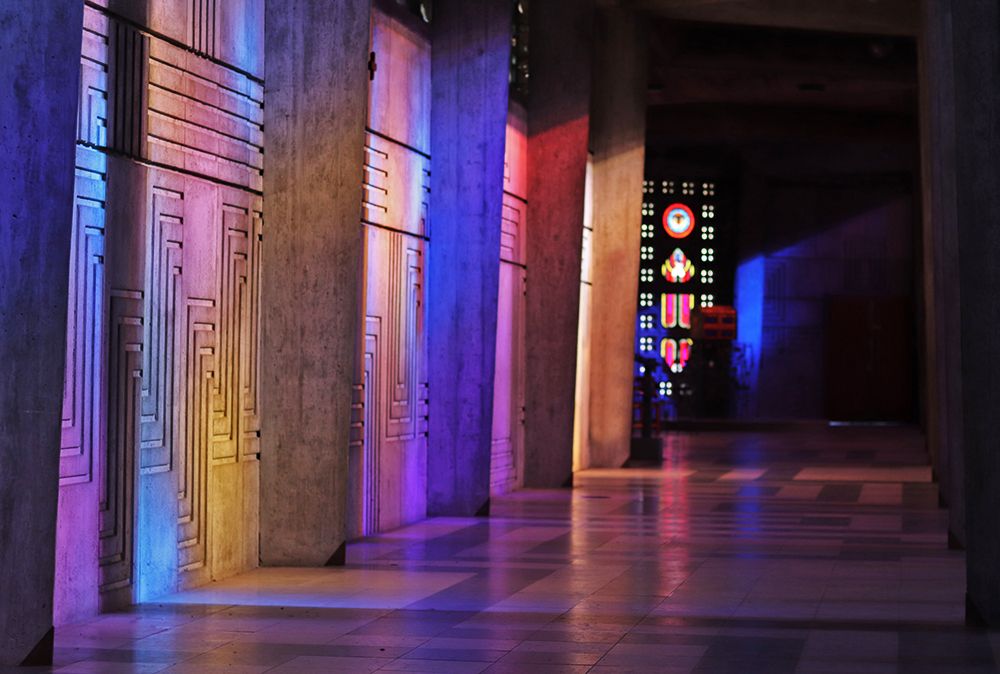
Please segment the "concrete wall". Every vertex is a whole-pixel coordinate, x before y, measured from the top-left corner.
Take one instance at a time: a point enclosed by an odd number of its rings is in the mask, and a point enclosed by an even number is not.
[[[632,12],[617,10],[600,10],[595,26],[595,54],[591,112],[590,145],[593,155],[593,199],[592,296],[589,349],[591,353],[588,420],[589,460],[581,464],[586,467],[618,467],[628,458],[631,433],[634,345],[637,303],[623,299],[636,297],[638,290],[640,231],[645,152],[646,78],[647,53],[643,20]]]
[[[264,109],[268,140],[265,168],[269,229],[264,262],[262,309],[261,561],[266,564],[319,565],[338,560],[345,537],[348,442],[358,334],[359,299],[361,190],[368,78],[369,3],[361,0],[327,1],[308,3],[267,3],[265,46],[268,84]]]
[[[526,376],[525,487],[559,487],[571,480],[575,377],[585,179],[588,150],[593,7],[589,0],[567,3],[556,0],[539,0],[530,4],[531,48],[531,75],[528,105],[528,219],[531,224],[526,241],[526,259],[530,277],[526,308]]]
[[[828,351],[834,347],[844,358],[863,349],[863,342],[832,344],[836,334],[825,313],[830,297],[913,297],[914,285],[915,212],[907,184],[880,186],[876,175],[866,179],[849,178],[846,186],[820,179],[766,185],[760,198],[761,210],[750,221],[742,220],[740,227],[762,222],[765,243],[758,255],[741,255],[741,261],[760,260],[763,267],[763,284],[757,288],[737,286],[738,303],[744,306],[751,301],[747,294],[758,291],[762,318],[759,339],[756,343],[757,386],[742,393],[743,411],[759,418],[827,419]],[[911,347],[916,336],[914,326],[907,327]],[[765,211],[771,215],[765,222],[759,214]]]
[[[263,213],[261,190],[263,73],[261,55],[263,2],[250,0],[193,15],[162,0],[127,2],[114,0],[86,5],[76,67],[81,73],[76,125],[76,172],[69,282],[69,309],[59,477],[60,492],[55,603],[57,624],[242,571],[257,565],[259,283]]]
[[[78,89],[82,3],[64,0],[41,3],[5,3],[0,9],[0,79],[6,92],[0,99],[0,114],[5,130],[0,141],[5,162],[0,170],[0,236],[4,243],[0,273],[0,354],[3,364],[0,386],[0,542],[0,666],[19,664],[34,652],[36,665],[51,658],[52,607],[57,496],[61,391],[66,338],[67,292],[72,219],[74,107],[66,102],[75,100]]]
[[[962,417],[966,499],[967,592],[971,611],[992,625],[1000,624],[1000,576],[996,572],[1000,557],[1000,458],[997,445],[997,411],[1000,407],[1000,333],[995,308],[1000,288],[1000,267],[995,263],[1000,253],[1000,168],[995,160],[1000,154],[1000,103],[995,94],[1000,87],[1000,7],[990,0],[956,0],[950,3],[954,52],[954,119],[962,122],[956,125],[955,184],[961,305]]]
[[[431,180],[430,217],[433,229],[429,263],[430,417],[428,463],[428,515],[474,515],[486,505],[489,497],[501,216],[510,47],[510,4],[504,0],[444,0],[436,3],[433,30],[433,70],[431,122],[431,153],[434,163]]]

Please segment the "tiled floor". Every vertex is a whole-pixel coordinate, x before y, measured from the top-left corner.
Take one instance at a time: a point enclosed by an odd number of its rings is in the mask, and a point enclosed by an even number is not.
[[[387,672],[562,674],[593,672],[870,674],[995,672],[1000,635],[963,628],[964,556],[946,549],[945,519],[917,435],[897,429],[825,429],[808,432],[682,434],[670,437],[663,469],[588,471],[578,475],[576,490],[526,491],[495,502],[491,519],[435,519],[350,546],[347,569],[266,569],[57,632],[58,672],[232,672],[236,673]]]

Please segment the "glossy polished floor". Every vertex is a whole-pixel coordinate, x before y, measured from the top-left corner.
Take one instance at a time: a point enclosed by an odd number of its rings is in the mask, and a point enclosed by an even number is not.
[[[901,429],[820,429],[792,432],[679,434],[669,438],[663,469],[589,471],[577,475],[576,490],[525,491],[495,502],[491,519],[434,519],[349,546],[349,566],[341,569],[265,569],[57,632],[57,656],[59,672],[232,672],[236,673],[387,672],[563,674],[639,672],[686,673],[994,673],[1000,635],[963,628],[964,561],[961,553],[947,550],[945,520],[917,434]]]

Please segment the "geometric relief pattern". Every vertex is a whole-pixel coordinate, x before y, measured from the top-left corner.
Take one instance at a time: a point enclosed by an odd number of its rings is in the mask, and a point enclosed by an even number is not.
[[[135,449],[138,438],[139,398],[141,374],[142,330],[142,292],[114,290],[110,294],[108,327],[109,333],[108,372],[107,444],[99,467],[100,483],[100,539],[101,591],[121,589],[132,584],[134,551],[132,538],[135,513]]]
[[[228,523],[218,536],[253,536],[257,525],[242,475],[255,472],[259,453],[258,381],[260,268],[263,215],[261,190],[263,82],[249,75],[193,53],[118,19],[89,2],[85,7],[81,62],[75,205],[72,242],[60,472],[60,485],[95,481],[97,557],[90,561],[100,573],[100,589],[128,601],[134,591],[138,540],[135,529],[145,512],[177,513],[176,530],[145,531],[142,542],[158,536],[178,550],[176,560],[143,557],[144,562],[195,573],[192,581],[211,579],[215,568],[234,570],[251,563],[240,546],[212,548],[212,521]],[[191,0],[191,43],[199,52],[214,54],[217,41],[217,0]],[[213,468],[225,463],[240,469],[218,473],[232,484],[213,482]],[[72,512],[60,512],[60,527],[73,527]],[[65,555],[93,555],[83,548]],[[213,498],[212,484],[222,487]]]
[[[78,128],[78,141],[88,146],[112,150],[165,167],[176,168],[223,183],[259,192],[262,188],[263,127],[263,82],[122,23],[90,5],[85,7]]]
[[[150,44],[148,121],[149,125],[148,159],[159,164],[175,167],[225,183],[257,191],[262,190],[263,134],[263,88],[262,83],[161,40],[153,39]]]
[[[523,479],[524,373],[524,357],[526,269],[518,265],[501,260],[499,288],[491,452],[490,486],[492,495],[505,494],[519,487]]]
[[[366,274],[363,291],[365,326],[353,401],[350,500],[353,505],[352,522],[360,525],[360,534],[370,534],[396,527],[426,515],[426,475],[428,383],[426,370],[427,346],[424,322],[426,303],[425,262],[431,233],[428,215],[431,161],[428,154],[431,50],[428,37],[376,9],[372,13],[372,51],[377,54],[380,68],[370,84],[365,149],[361,220],[365,246]]]
[[[150,171],[151,181],[144,240],[145,273],[142,288],[141,379],[139,403],[139,473],[145,475],[172,470],[176,486],[178,568],[183,572],[202,570],[211,575],[210,542],[210,507],[217,506],[210,492],[213,465],[257,460],[259,448],[257,370],[259,327],[259,266],[262,217],[260,197],[159,169]],[[253,523],[233,522],[234,527],[249,526]],[[236,513],[243,506],[225,505]],[[114,386],[114,392],[121,397],[122,389]],[[242,492],[235,497],[242,504]]]
[[[224,203],[222,207],[222,251],[219,268],[220,308],[221,329],[220,337],[219,370],[213,382],[212,434],[213,462],[236,462],[239,457],[239,446],[243,437],[243,372],[248,361],[244,358],[251,315],[250,299],[253,288],[250,282],[250,214],[248,209]]]
[[[363,437],[364,481],[363,525],[365,534],[378,532],[380,518],[379,507],[381,500],[379,480],[381,460],[380,451],[381,444],[376,421],[370,417],[364,422],[365,433]],[[380,409],[380,390],[376,364],[380,357],[379,344],[381,336],[381,324],[378,318],[366,317],[363,393],[364,408],[361,412],[370,411],[373,416],[375,411]]]
[[[186,385],[182,424],[183,451],[179,452],[178,475],[178,539],[179,553],[178,566],[183,571],[191,571],[204,565],[207,555],[207,519],[208,423],[211,393],[211,381],[215,367],[215,326],[214,303],[210,300],[189,299],[184,304],[184,366],[182,371]]]
[[[109,78],[111,85],[108,98],[109,147],[120,153],[134,157],[144,156],[144,144],[146,136],[146,115],[149,45],[149,37],[129,25],[114,20],[110,26],[108,45],[110,58],[108,66]]]
[[[106,147],[108,143],[107,133],[108,119],[108,83],[109,19],[104,15],[95,11],[85,11],[82,41],[81,68],[81,87],[78,111],[77,140],[82,144],[89,147]]]
[[[77,174],[71,245],[66,364],[64,388],[60,461],[60,484],[87,482],[93,478],[94,462],[94,448],[98,446],[103,427],[99,412],[103,378],[102,354],[104,317],[104,254],[106,177],[99,153],[82,147],[77,150]]]
[[[190,38],[189,43],[195,51],[210,56],[216,56],[216,37],[217,13],[216,0],[191,0],[190,23]]]
[[[224,341],[223,362],[227,365],[226,376],[231,398],[231,436],[226,440],[231,444],[232,453],[225,458],[235,460],[254,460],[258,459],[260,431],[258,403],[259,321],[260,267],[263,215],[258,204],[256,208],[223,203],[224,254],[220,289]]]
[[[188,278],[176,303],[178,353],[173,370],[180,379],[178,389],[183,395],[179,409],[181,451],[177,451],[178,523],[179,567],[183,572],[210,568],[210,505],[237,512],[241,507],[214,502],[210,493],[212,467],[246,460],[257,461],[259,446],[257,368],[259,325],[259,262],[262,219],[259,197],[229,188],[209,186],[197,179],[187,178],[186,183],[201,193],[198,204],[186,208],[192,243],[184,242],[184,273]],[[174,357],[167,348],[157,353],[161,361]],[[243,495],[234,484],[237,499],[241,504]],[[220,537],[233,534],[219,531]]]
[[[524,230],[525,226],[526,202],[508,193],[504,193],[503,197],[501,221],[501,235],[500,260],[524,266],[525,262],[525,243],[526,239]]]
[[[362,210],[362,222],[412,234],[416,236],[430,237],[428,218],[430,188],[430,159],[427,155],[394,142],[369,131],[366,135]]]
[[[93,149],[107,144],[108,94],[108,19],[97,12],[86,12],[84,18],[82,45],[80,98],[78,108],[75,195],[71,247],[66,357],[60,454],[60,486],[93,481],[95,470],[106,461],[97,455],[103,444],[105,407],[102,400],[105,377],[105,261],[105,216],[107,192],[107,161],[103,154]],[[102,503],[106,502],[107,492],[102,490]]]
[[[379,10],[372,11],[372,51],[378,54],[381,69],[370,82],[361,210],[366,275],[363,290],[365,327],[353,397],[349,500],[352,505],[351,522],[365,535],[393,528],[426,516],[426,465],[428,413],[425,264],[430,236],[429,207],[431,159],[427,153],[430,116],[430,40]]]
[[[388,362],[390,380],[392,384],[392,396],[386,438],[411,439],[417,436],[420,417],[416,406],[427,400],[426,390],[420,390],[427,385],[418,381],[419,341],[422,335],[423,277],[422,245],[404,245],[410,243],[400,236],[393,236],[394,244],[391,249],[389,267],[390,276],[388,305],[397,319],[389,323],[394,355]]]
[[[146,304],[144,313],[146,317],[143,362],[141,437],[141,472],[159,472],[172,469],[173,459],[177,379],[176,355],[179,344],[176,332],[178,313],[178,297],[182,292],[184,217],[184,193],[153,186],[147,255]]]
[[[262,189],[263,133],[263,87],[261,83],[161,40],[153,40],[150,45],[149,86],[149,123],[148,158],[158,163],[183,169],[226,183],[258,191]]]
[[[380,64],[370,83],[362,184],[361,215],[365,261],[362,316],[364,324],[352,401],[349,492],[351,533],[365,535],[389,529],[425,516],[427,496],[427,342],[423,323],[426,305],[425,264],[430,237],[429,207],[431,159],[429,154],[431,53],[428,36],[376,8],[372,13],[371,46]]]
[[[366,331],[362,391],[364,427],[363,474],[363,527],[366,534],[394,527],[419,516],[424,501],[422,493],[426,478],[425,468],[428,394],[426,358],[424,259],[427,243],[424,239],[376,227],[367,227]]]

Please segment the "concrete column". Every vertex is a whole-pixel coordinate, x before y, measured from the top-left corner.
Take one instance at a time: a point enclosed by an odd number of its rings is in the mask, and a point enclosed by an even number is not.
[[[589,467],[619,467],[628,458],[631,433],[634,346],[638,286],[642,193],[645,155],[646,71],[648,58],[642,21],[635,13],[620,9],[601,10],[595,23],[595,55],[591,112],[590,145],[593,155],[593,232],[591,349],[589,419]]]
[[[347,457],[358,326],[361,249],[360,209],[367,99],[370,4],[367,0],[323,0],[305,3],[267,3],[265,21],[265,126],[267,137],[264,172],[267,230],[262,253],[261,446],[261,559],[264,564],[317,565],[342,561],[346,513]]]
[[[528,106],[528,191],[526,255],[529,279],[526,302],[526,342],[525,487],[557,487],[571,482],[574,402],[582,235],[589,124],[592,35],[594,13],[592,1],[535,0],[530,7],[530,86]]]
[[[75,0],[51,0],[38,3],[7,2],[0,5],[0,121],[4,127],[0,142],[4,159],[0,174],[0,342],[0,506],[0,666],[50,663],[52,654],[53,594],[59,451],[66,336],[73,192],[76,106],[79,78],[83,4]]]
[[[430,221],[432,225],[428,265],[429,408],[428,511],[430,515],[473,515],[483,510],[489,499],[492,416],[496,338],[500,240],[511,23],[510,3],[506,0],[439,0],[434,7],[432,67],[431,150],[432,158]]]
[[[962,414],[960,320],[960,290],[956,275],[959,266],[955,194],[955,124],[951,11],[946,3],[924,0],[923,5],[923,31],[920,41],[922,176],[923,190],[923,276],[925,319],[926,424],[928,443],[942,495],[942,501],[949,509],[950,542],[954,546],[963,546],[965,539],[965,515],[962,440]]]
[[[993,625],[1000,624],[1000,505],[1000,437],[997,433],[997,420],[1000,407],[1000,316],[997,312],[997,299],[1000,291],[1000,191],[1000,99],[995,92],[1000,91],[1000,8],[994,0],[952,0],[950,4],[953,32],[956,163],[955,186],[960,266],[948,270],[960,280],[961,308],[963,443],[965,458],[967,576],[970,617],[982,619]]]

